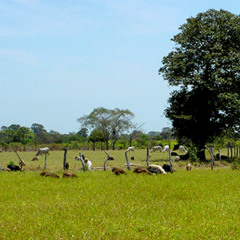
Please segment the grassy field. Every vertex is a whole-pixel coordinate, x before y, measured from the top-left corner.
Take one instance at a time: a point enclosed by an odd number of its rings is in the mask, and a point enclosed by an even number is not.
[[[38,171],[44,169],[44,156],[40,156],[40,161],[30,161],[37,152],[17,152],[20,156],[26,163],[25,171]],[[63,159],[64,151],[51,151],[49,156],[47,158],[47,169],[54,171],[59,171],[63,169]],[[86,157],[92,161],[93,167],[103,167],[105,161],[107,156],[103,151],[81,151]],[[116,151],[109,150],[107,153],[114,157],[115,161],[108,161],[106,165],[110,168],[113,166],[121,167],[125,167],[126,162],[124,150],[114,150]],[[130,163],[139,164],[146,167],[146,149],[138,149],[133,152],[129,152],[128,154]],[[79,171],[82,167],[81,162],[75,160],[75,156],[79,156],[79,151],[72,150],[67,152],[67,160],[69,163],[71,171]],[[12,161],[16,164],[18,164],[18,159],[17,155],[13,152],[2,152],[0,155],[0,164],[5,168],[9,162]],[[161,165],[168,162],[168,153],[164,153],[154,152],[156,153],[151,153],[150,164],[159,164]],[[186,161],[181,163],[174,163],[175,168],[184,167],[187,163]],[[134,161],[130,159],[133,155]],[[209,158],[208,152],[206,152],[207,157]],[[224,154],[224,151],[221,152]]]
[[[34,153],[19,153],[27,164],[25,172],[0,172],[0,239],[240,239],[239,223],[240,219],[240,172],[232,170],[229,166],[218,168],[211,171],[209,167],[194,167],[192,171],[187,171],[178,164],[174,166],[178,170],[172,174],[151,176],[134,174],[131,169],[127,175],[117,176],[110,171],[80,172],[80,163],[75,161],[74,156],[78,153],[69,151],[68,156],[71,171],[77,173],[78,179],[58,179],[42,177],[39,174],[44,164],[43,158],[37,162],[30,161]],[[62,168],[63,152],[52,152],[48,159],[48,168],[55,171],[61,176]],[[85,155],[92,160],[94,167],[102,166],[106,156],[104,152],[86,152]],[[116,159],[108,164],[114,166],[125,166],[124,152],[109,152]],[[3,166],[10,160],[17,161],[13,153],[5,153],[0,155],[0,162]],[[135,162],[145,165],[145,151],[139,151],[134,152]],[[158,154],[152,154],[151,163],[162,163],[166,160],[164,155]]]

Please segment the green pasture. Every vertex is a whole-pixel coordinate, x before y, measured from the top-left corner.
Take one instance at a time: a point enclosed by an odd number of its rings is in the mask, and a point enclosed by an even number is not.
[[[45,158],[42,154],[39,161],[30,161],[37,152],[18,152],[19,156],[24,160],[26,164],[25,171],[34,171],[43,169],[45,160]],[[63,159],[64,151],[50,151],[50,154],[47,158],[47,169],[54,171],[58,171],[63,169]],[[92,163],[94,168],[103,167],[104,163],[107,158],[106,152],[98,150],[99,151],[81,151]],[[108,167],[115,166],[124,168],[126,163],[125,152],[124,150],[108,150],[107,152],[110,156],[114,157],[114,161],[108,161],[106,165]],[[147,154],[146,149],[138,149],[133,152],[128,153],[129,162],[146,166],[146,158]],[[79,171],[82,167],[81,162],[75,160],[75,156],[79,156],[79,151],[73,150],[69,150],[67,154],[67,162],[69,162],[70,167],[70,171]],[[18,159],[17,155],[13,152],[2,152],[0,155],[0,164],[5,167],[11,161],[18,165]],[[155,152],[151,154],[151,163],[156,164],[161,164],[164,162],[168,161],[168,153]],[[135,157],[132,162],[131,157]]]
[[[70,179],[62,179],[62,173],[63,151],[51,152],[48,161],[48,169],[55,171],[60,175],[60,179],[41,177],[40,172],[44,165],[44,156],[37,162],[30,162],[34,153],[28,152],[19,152],[20,156],[28,163],[24,172],[0,172],[0,239],[113,239],[240,239],[240,172],[232,170],[229,165],[224,167],[217,167],[212,171],[208,165],[204,167],[194,166],[193,171],[186,171],[181,163],[174,163],[176,172],[165,175],[140,175],[127,170],[127,175],[116,176],[110,170],[106,171],[82,172],[80,162],[75,162],[74,157],[78,152],[69,151],[67,159],[70,164],[70,172],[76,172],[78,178]],[[90,152],[83,152],[93,163],[94,167],[102,166],[107,154],[103,152]],[[125,157],[123,151],[109,151],[109,154],[115,157],[114,161],[109,162],[108,166],[125,166]],[[136,150],[133,154],[137,163],[145,165],[145,150]],[[2,166],[10,160],[17,162],[14,153],[1,153],[0,162]],[[163,163],[168,158],[162,153],[153,153],[150,163]]]
[[[44,169],[45,157],[41,155],[39,161],[31,161],[36,152],[18,152],[19,156],[24,160],[26,164],[25,171],[38,171]],[[61,171],[63,168],[63,159],[64,151],[50,151],[50,154],[47,158],[47,169],[54,171]],[[92,163],[94,168],[103,168],[104,163],[107,157],[104,151],[97,150],[99,151],[81,151]],[[106,165],[109,169],[113,166],[124,168],[126,168],[125,150],[108,150],[107,152],[110,156],[114,157],[114,161],[108,161]],[[128,153],[129,162],[137,165],[146,166],[147,153],[146,149],[137,149],[133,152]],[[69,171],[80,171],[82,168],[81,162],[75,160],[75,156],[79,156],[79,151],[73,150],[69,150],[67,154],[67,162],[69,162],[70,167]],[[2,167],[6,167],[9,162],[12,161],[17,165],[19,161],[17,155],[13,152],[2,152],[0,155],[0,163]],[[150,160],[150,164],[159,164],[161,165],[169,162],[169,158],[168,153],[163,153],[157,152],[151,153],[150,151],[151,156]],[[185,162],[173,163],[174,167],[179,168],[183,167],[187,164],[186,160]],[[210,159],[208,152],[206,151],[207,158]],[[226,151],[224,148],[222,152],[223,155]],[[175,151],[179,154],[184,154],[177,151]],[[135,157],[132,162],[131,157]],[[208,164],[202,165],[203,166],[208,166]]]

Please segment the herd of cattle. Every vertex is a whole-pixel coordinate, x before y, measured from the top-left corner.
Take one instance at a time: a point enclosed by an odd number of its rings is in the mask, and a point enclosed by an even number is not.
[[[171,165],[167,164],[163,164],[163,166],[152,164],[153,165],[149,165],[147,168],[141,167],[135,167],[133,171],[135,173],[146,173],[150,175],[157,174],[166,174],[169,172],[173,173],[173,169]],[[19,159],[19,166],[15,165],[12,163],[8,164],[6,168],[2,168],[0,163],[0,171],[23,171],[24,166],[26,165],[23,159],[21,159],[18,155]],[[92,171],[92,162],[87,158],[83,155],[82,155],[74,157],[76,161],[82,161],[83,166],[85,166],[87,170]],[[37,152],[33,158],[32,157],[32,161],[38,161],[40,155],[45,155],[45,157],[51,153],[49,153],[49,149],[50,148],[47,147],[43,148],[39,148]],[[170,148],[168,144],[163,147],[159,145],[160,146],[154,146],[151,151],[152,153],[157,151],[162,152],[170,152]],[[51,177],[59,178],[60,177],[56,173],[45,170],[39,174],[42,176]],[[69,165],[66,161],[66,165],[64,169],[65,170],[66,170],[63,174],[63,178],[70,177],[77,177],[77,175],[73,173],[68,172]],[[115,175],[126,174],[127,174],[124,170],[113,166],[112,171]],[[187,150],[181,145],[175,145],[173,150],[177,150],[180,152],[187,153]],[[183,155],[179,155],[175,152],[171,152],[171,156],[175,156],[175,160],[176,162],[179,157],[179,160],[185,160],[181,157],[187,156],[187,154]],[[132,146],[126,150],[126,152],[135,151],[135,148]],[[191,164],[189,162],[186,167],[186,170],[191,170],[192,168]],[[135,158],[131,158],[132,160]]]

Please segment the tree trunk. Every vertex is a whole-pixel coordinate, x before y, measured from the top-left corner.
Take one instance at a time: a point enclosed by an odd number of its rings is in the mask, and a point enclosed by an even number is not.
[[[213,170],[215,158],[214,155],[213,147],[209,147],[209,149],[205,144],[206,149],[209,151],[211,158],[211,169]]]
[[[219,155],[219,161],[221,161],[221,149],[220,148],[218,149]]]
[[[129,146],[132,146],[132,136],[130,136],[129,142]]]
[[[112,150],[115,150],[115,147],[116,141],[113,141],[112,148]]]
[[[197,158],[201,159],[199,160],[204,162],[205,161],[206,161],[205,151],[205,147],[201,147],[201,149],[200,147],[197,153]]]

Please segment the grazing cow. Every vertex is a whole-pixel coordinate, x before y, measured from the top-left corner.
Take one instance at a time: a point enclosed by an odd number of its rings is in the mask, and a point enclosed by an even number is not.
[[[180,156],[175,152],[171,152],[171,156]]]
[[[50,152],[49,154],[49,148],[47,147],[43,148],[39,148],[38,151],[35,156],[37,156],[45,154],[45,155],[48,154],[49,156]]]
[[[118,167],[113,167],[112,170],[112,172],[116,175],[124,174],[127,175],[127,173],[122,169],[116,168]]]
[[[69,178],[67,177],[75,178],[73,177],[77,178],[77,175],[75,173],[71,173],[65,172],[63,174],[63,178]]]
[[[177,145],[174,145],[173,151],[174,151],[178,150],[180,145],[179,144],[175,144]]]
[[[187,153],[187,151],[184,146],[180,145],[178,150],[180,151],[178,152],[182,152]]]
[[[183,155],[179,155],[180,159],[183,160],[188,160],[190,156],[189,155],[189,151],[187,154]]]
[[[186,167],[186,170],[190,171],[192,168],[192,166],[189,162]]]
[[[170,149],[169,145],[165,145],[163,150],[164,154],[165,152],[170,150]]]
[[[167,174],[163,168],[159,165],[153,165],[155,164],[151,165],[147,168],[148,170],[149,171],[153,173],[157,174],[161,173],[159,174]]]
[[[130,148],[129,146],[126,152],[133,151],[136,149],[132,146]]]
[[[12,171],[22,171],[20,167],[16,165],[12,164],[8,164],[10,165],[6,165],[8,166],[6,167]]]
[[[34,156],[31,161],[38,161],[39,159],[39,157],[38,156]]]
[[[176,156],[174,159],[174,161],[180,161],[181,160],[180,156]]]
[[[154,146],[151,152],[154,152],[160,150],[158,151],[162,152],[162,146],[158,145],[160,146]]]
[[[173,173],[173,169],[172,168],[169,164],[165,164],[161,167],[166,171],[164,172],[169,172]]]

